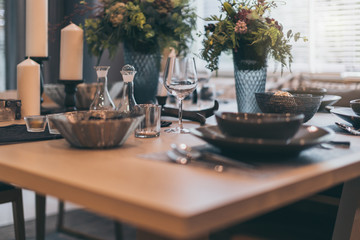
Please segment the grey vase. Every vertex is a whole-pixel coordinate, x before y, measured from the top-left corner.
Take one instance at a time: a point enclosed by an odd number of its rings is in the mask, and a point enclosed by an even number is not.
[[[241,55],[237,53],[233,53],[234,70],[236,93],[236,98],[237,102],[238,112],[255,113],[262,113],[256,101],[255,94],[257,92],[265,92],[266,79],[267,75],[267,67],[265,61],[258,61],[254,59],[243,59]]]
[[[137,104],[148,103],[153,103],[156,101],[155,96],[156,96],[159,77],[160,65],[161,57],[160,50],[158,50],[153,53],[146,53],[138,52],[132,49],[128,44],[124,43],[124,56],[125,64],[129,64],[134,66],[137,72],[134,78],[134,96]]]

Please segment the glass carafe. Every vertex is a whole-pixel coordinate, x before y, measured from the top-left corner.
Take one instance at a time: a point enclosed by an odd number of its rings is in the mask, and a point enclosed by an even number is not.
[[[108,71],[110,67],[108,66],[97,66],[93,68],[95,68],[97,76],[97,90],[93,101],[90,106],[90,110],[113,110],[115,109],[115,105],[110,96],[107,85],[107,77]]]
[[[121,73],[123,78],[124,83],[121,96],[120,102],[118,107],[117,110],[121,111],[119,112],[129,113],[133,112],[135,107],[137,104],[134,97],[134,89],[133,80],[136,73],[135,69],[133,66],[129,65],[125,65],[122,69]]]

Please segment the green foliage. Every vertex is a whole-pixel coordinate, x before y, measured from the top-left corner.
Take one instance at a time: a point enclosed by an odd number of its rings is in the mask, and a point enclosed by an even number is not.
[[[224,13],[224,17],[212,16],[204,20],[212,22],[206,26],[204,35],[203,46],[201,53],[202,58],[209,63],[207,66],[212,71],[218,69],[219,57],[222,52],[229,52],[233,51],[238,56],[244,59],[259,61],[260,65],[266,64],[266,58],[269,56],[281,63],[281,67],[290,67],[292,60],[290,40],[298,41],[301,37],[306,42],[307,38],[301,36],[299,32],[294,34],[291,30],[284,35],[282,25],[268,16],[271,9],[277,7],[275,1],[259,0],[248,0],[244,1],[226,0],[222,5],[221,11]]]
[[[104,50],[109,49],[110,57],[114,56],[118,47],[120,42],[127,42],[127,45],[136,51],[143,53],[152,53],[160,49],[161,50],[167,47],[175,47],[180,54],[187,51],[189,43],[193,40],[192,33],[196,25],[196,18],[195,9],[190,6],[190,0],[102,0],[98,11],[95,16],[86,19],[83,27],[85,30],[85,35],[89,48],[91,54],[100,58]],[[83,0],[84,4],[88,4]]]

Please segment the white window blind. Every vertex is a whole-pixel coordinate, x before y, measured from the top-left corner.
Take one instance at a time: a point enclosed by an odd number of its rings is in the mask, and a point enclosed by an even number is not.
[[[306,43],[299,41],[293,44],[292,52],[294,59],[291,69],[294,72],[360,72],[360,0],[289,0],[287,1],[276,1],[279,7],[272,11],[271,16],[280,22],[284,27],[284,32],[291,28],[294,32],[300,32],[310,40]],[[219,15],[219,10],[220,2],[216,0],[202,0],[196,2],[198,9],[198,13],[200,17],[207,17],[213,14]],[[220,73],[232,72],[232,56],[222,56],[220,62]],[[275,64],[274,62],[269,61],[269,71],[273,71]],[[199,21],[198,25],[198,29],[203,31],[204,22]],[[197,49],[201,49],[201,40],[198,39]]]
[[[313,62],[313,72],[335,71],[338,72],[349,72],[360,71],[360,1],[356,0],[316,0],[311,3],[312,13],[312,41],[310,42],[311,46]]]

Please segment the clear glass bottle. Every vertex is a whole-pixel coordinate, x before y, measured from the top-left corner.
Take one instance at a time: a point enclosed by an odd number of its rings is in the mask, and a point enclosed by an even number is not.
[[[115,105],[110,96],[107,85],[107,76],[110,66],[96,66],[93,68],[95,68],[97,76],[97,90],[93,101],[90,106],[90,110],[115,110]]]
[[[119,105],[117,109],[118,111],[126,113],[130,113],[134,111],[135,105],[138,105],[137,104],[134,97],[134,89],[133,80],[136,73],[135,69],[133,66],[129,65],[125,65],[122,69],[121,73],[123,78],[124,83],[123,87],[120,101]]]

